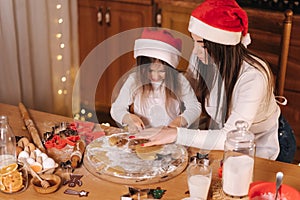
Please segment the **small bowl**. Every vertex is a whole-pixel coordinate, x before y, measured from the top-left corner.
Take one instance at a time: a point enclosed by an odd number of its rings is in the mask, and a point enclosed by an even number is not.
[[[41,183],[38,178],[34,177],[31,181],[32,184],[36,192],[44,194],[52,193],[56,191],[59,187],[61,183],[61,179],[60,176],[53,174],[42,174],[38,176],[42,177],[41,178],[48,181],[50,185],[51,186],[47,188],[43,188],[41,185]]]
[[[257,181],[259,182],[254,182],[250,184],[248,196],[249,196],[249,200],[260,200],[273,199],[275,198],[276,186],[275,182],[269,182]],[[285,184],[282,184],[281,186],[281,190],[279,194],[281,194],[282,198],[284,198],[288,200],[293,200],[300,199],[300,194],[297,190],[290,186]]]

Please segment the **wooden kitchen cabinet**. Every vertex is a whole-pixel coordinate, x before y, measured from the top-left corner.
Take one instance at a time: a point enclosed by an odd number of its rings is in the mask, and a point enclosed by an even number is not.
[[[185,1],[159,0],[156,0],[157,8],[157,13],[162,16],[158,18],[162,19],[161,20],[161,24],[157,23],[157,16],[156,19],[156,24],[160,25],[161,27],[166,28],[177,31],[184,34],[190,38],[190,34],[188,30],[189,21],[192,10],[203,1],[200,0],[196,1],[189,0]],[[188,60],[182,58],[177,68],[181,71],[185,71],[188,65]]]
[[[135,1],[137,0],[127,1],[84,0],[78,0],[78,9],[79,17],[78,21],[79,25],[79,38],[80,60],[81,64],[91,51],[98,45],[105,40],[115,35],[124,31],[142,27],[153,26],[153,13],[154,7],[151,0]],[[111,95],[115,85],[122,75],[132,68],[135,63],[133,56],[133,52],[128,52],[117,59],[106,69],[99,82],[95,96],[95,105],[97,111],[109,111],[111,103]],[[107,55],[100,55],[105,57],[117,50],[122,44],[121,40],[118,44],[113,43],[113,48],[108,48]],[[83,107],[89,107],[83,101]]]

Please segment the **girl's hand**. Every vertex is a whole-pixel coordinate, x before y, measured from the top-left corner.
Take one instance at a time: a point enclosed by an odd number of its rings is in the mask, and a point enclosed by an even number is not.
[[[143,121],[137,116],[137,115],[129,113],[130,114],[126,114],[123,119],[123,123],[128,125],[128,132],[131,133],[137,133],[143,129],[145,128]]]
[[[142,145],[146,147],[147,146],[159,145],[172,143],[176,141],[177,135],[177,130],[176,128],[168,127],[161,127],[159,128],[151,128],[140,131],[140,134],[136,135],[139,138],[143,138],[148,139],[151,141],[144,144]]]

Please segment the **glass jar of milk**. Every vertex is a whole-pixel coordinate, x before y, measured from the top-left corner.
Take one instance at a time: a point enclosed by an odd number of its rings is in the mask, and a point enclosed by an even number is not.
[[[8,122],[8,117],[3,115],[0,115],[0,169],[9,165],[17,162],[16,157],[16,141],[15,136]]]
[[[248,130],[248,124],[243,121],[237,121],[235,125],[237,129],[227,133],[227,137],[225,143],[223,163],[222,182],[222,186],[224,193],[231,196],[240,197],[248,195],[249,186],[252,181],[253,176],[255,149],[254,134]]]

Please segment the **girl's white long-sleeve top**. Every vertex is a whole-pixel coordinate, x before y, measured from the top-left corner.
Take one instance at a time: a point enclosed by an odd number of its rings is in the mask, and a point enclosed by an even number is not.
[[[165,107],[166,96],[165,93],[165,88],[158,85],[156,87],[154,84],[154,91],[143,101],[141,100],[142,96],[141,92],[137,92],[139,87],[136,83],[136,73],[131,73],[128,77],[124,84],[121,88],[118,96],[112,104],[110,113],[113,119],[117,122],[121,124],[124,116],[129,112],[129,107],[132,103],[134,106],[134,113],[142,119],[146,127],[151,127],[166,126],[175,119],[179,115],[185,118],[188,124],[187,128],[194,122],[198,119],[201,113],[201,105],[198,101],[195,94],[188,81],[180,72],[178,76],[178,80],[181,85],[180,97],[178,97],[179,100],[172,99],[171,108],[168,113]],[[184,111],[180,114],[180,103],[182,102],[184,106]]]
[[[250,127],[249,131],[253,132],[255,136],[256,150],[256,156],[269,159],[275,160],[279,153],[278,130],[278,120],[280,113],[280,109],[276,102],[275,98],[273,94],[272,98],[268,98],[267,93],[267,81],[263,74],[252,66],[245,62],[244,62],[236,84],[233,91],[232,100],[229,116],[223,127],[218,130],[191,130],[184,128],[177,128],[177,139],[176,143],[208,150],[224,150],[224,143],[228,132],[236,129],[235,124],[236,121],[241,120],[246,121]],[[217,105],[216,101],[218,93],[212,89],[209,99],[206,99],[206,104],[205,106],[208,113],[211,117],[221,124],[220,121],[220,116],[215,116]]]

